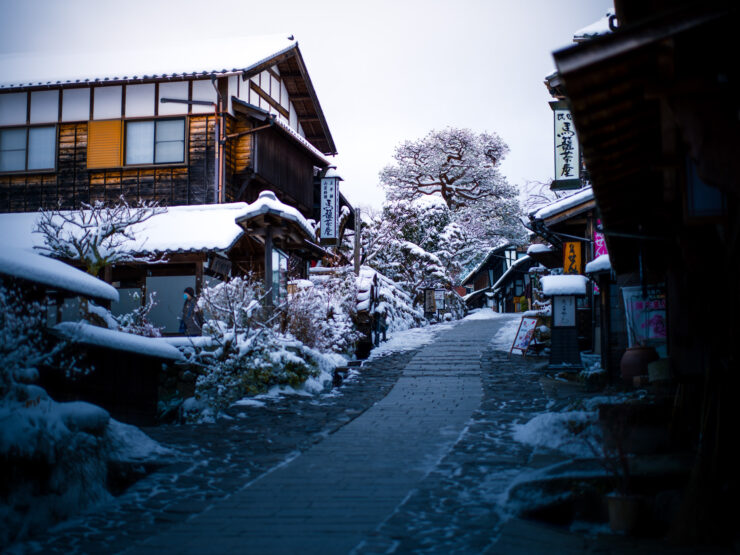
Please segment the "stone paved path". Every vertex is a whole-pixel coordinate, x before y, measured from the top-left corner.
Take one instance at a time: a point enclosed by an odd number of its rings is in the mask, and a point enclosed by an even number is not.
[[[300,456],[255,480],[246,487],[208,510],[127,551],[132,554],[152,554],[175,548],[180,553],[348,553],[401,505],[408,494],[440,461],[458,439],[474,411],[478,410],[483,396],[480,376],[481,356],[503,320],[467,321],[438,336],[434,343],[421,350],[410,362],[390,393],[361,415]]]

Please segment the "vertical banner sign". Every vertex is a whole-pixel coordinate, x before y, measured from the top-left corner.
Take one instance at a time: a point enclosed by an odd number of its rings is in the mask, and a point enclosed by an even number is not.
[[[580,159],[579,146],[570,111],[566,109],[554,109],[554,120],[555,171],[555,184],[563,186],[564,188],[580,186]]]
[[[338,237],[339,192],[338,191],[338,179],[332,177],[321,179],[321,219],[320,224],[322,244],[336,244]]]
[[[572,242],[563,242],[563,274],[581,274],[582,252],[582,246],[580,242],[576,241]]]

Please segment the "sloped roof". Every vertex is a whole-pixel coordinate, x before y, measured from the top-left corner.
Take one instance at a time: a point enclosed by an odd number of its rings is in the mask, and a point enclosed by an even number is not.
[[[145,48],[137,48],[127,44],[115,49],[102,48],[80,52],[61,52],[0,54],[0,89],[46,88],[52,86],[104,84],[116,84],[128,82],[165,81],[176,79],[218,77],[230,75],[253,76],[270,67],[277,65],[307,140],[321,152],[328,155],[336,154],[337,150],[297,42],[286,34],[187,40],[177,44],[149,45]]]
[[[514,247],[509,241],[504,241],[495,247],[490,249],[486,255],[481,261],[480,263],[464,276],[460,283],[463,286],[479,272],[483,269],[490,259],[493,256],[497,253],[500,252],[508,247]]]
[[[296,47],[298,43],[287,38],[287,34],[190,40],[177,45],[167,44],[138,48],[125,44],[114,50],[103,48],[76,53],[60,52],[9,54],[0,55],[0,88],[11,88],[82,83],[112,82],[144,79],[237,73],[248,71]]]
[[[274,199],[265,200],[262,196],[252,204],[243,203],[181,206],[168,207],[165,211],[133,227],[136,239],[123,246],[131,252],[145,254],[186,253],[190,252],[227,251],[243,236],[244,230],[235,222],[270,210],[281,218],[294,221],[309,235],[313,236],[311,227],[297,210]],[[44,246],[42,235],[33,232],[39,213],[10,213],[0,214],[0,250],[15,247],[33,252],[35,247]]]
[[[546,219],[555,216],[580,205],[585,205],[584,209],[591,207],[585,204],[594,200],[594,195],[591,187],[585,187],[570,195],[561,198],[539,209],[531,214],[529,218],[536,219]]]
[[[113,301],[119,301],[118,291],[110,285],[84,272],[61,261],[46,257],[36,253],[10,246],[3,246],[0,250],[0,275],[18,278],[31,282],[85,296]]]

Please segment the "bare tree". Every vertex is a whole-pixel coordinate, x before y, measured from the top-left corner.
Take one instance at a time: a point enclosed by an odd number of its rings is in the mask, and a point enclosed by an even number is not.
[[[560,193],[551,190],[549,182],[544,182],[532,180],[527,182],[521,187],[524,198],[524,210],[526,214],[530,214],[557,200],[559,198],[570,192]]]
[[[34,231],[43,235],[44,246],[37,248],[50,256],[80,262],[88,273],[96,277],[104,267],[115,263],[140,261],[149,262],[153,259],[149,256],[137,255],[132,250],[136,240],[134,227],[165,211],[155,202],[143,202],[131,206],[121,196],[117,204],[108,204],[98,201],[92,204],[81,203],[81,208],[74,210],[64,211],[60,208],[41,212]]]

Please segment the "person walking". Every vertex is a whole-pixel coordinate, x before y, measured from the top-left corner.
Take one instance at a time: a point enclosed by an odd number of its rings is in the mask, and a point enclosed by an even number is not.
[[[179,332],[188,336],[197,336],[202,334],[202,316],[201,312],[197,306],[197,301],[195,298],[195,293],[192,287],[186,287],[183,293],[184,302],[180,322]]]

